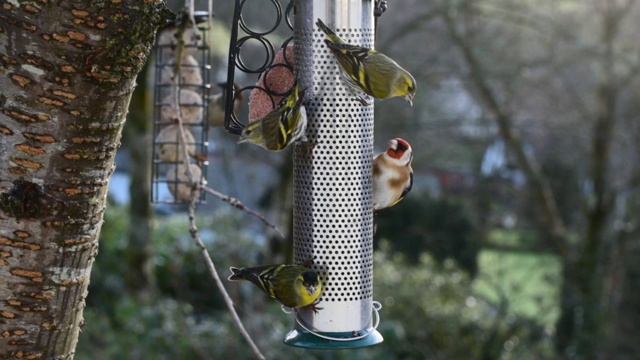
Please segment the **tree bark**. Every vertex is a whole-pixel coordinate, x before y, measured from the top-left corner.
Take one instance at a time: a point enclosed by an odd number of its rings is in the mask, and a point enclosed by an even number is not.
[[[0,162],[0,358],[54,359],[72,359],[78,338],[91,268],[98,249],[98,236],[102,224],[109,179],[114,170],[114,160],[136,76],[143,67],[153,43],[157,28],[166,16],[163,2],[158,0],[64,1],[17,1],[2,1],[0,9],[0,103],[0,156],[5,160]]]

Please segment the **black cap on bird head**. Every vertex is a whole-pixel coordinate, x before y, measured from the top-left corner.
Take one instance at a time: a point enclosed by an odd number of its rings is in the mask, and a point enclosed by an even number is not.
[[[305,287],[314,286],[314,287],[318,285],[319,283],[319,278],[317,272],[313,271],[314,270],[310,270],[303,273],[302,272],[303,284]]]

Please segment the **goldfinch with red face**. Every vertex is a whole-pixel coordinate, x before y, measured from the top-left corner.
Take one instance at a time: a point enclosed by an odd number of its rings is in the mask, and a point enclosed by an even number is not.
[[[413,156],[410,144],[406,141],[400,138],[396,138],[389,141],[389,145],[386,151],[377,155],[373,161],[373,200],[374,212],[394,206],[403,199],[406,194],[411,190],[413,182],[413,171],[411,165]]]

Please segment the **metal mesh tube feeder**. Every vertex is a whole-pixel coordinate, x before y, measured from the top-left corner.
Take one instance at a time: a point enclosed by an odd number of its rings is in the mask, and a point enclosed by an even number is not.
[[[314,24],[319,17],[346,42],[373,48],[375,32],[372,0],[295,0],[294,43],[297,74],[303,88],[309,89],[305,104],[308,118],[307,137],[314,146],[312,152],[303,144],[296,144],[294,156],[294,256],[296,264],[314,258],[314,267],[325,281],[325,290],[318,305],[322,310],[317,314],[304,308],[297,311],[295,329],[287,335],[284,343],[295,346],[314,348],[350,348],[374,345],[383,340],[374,325],[373,278],[373,229],[372,174],[374,121],[373,104],[363,106],[342,79],[339,65],[324,43],[325,35]]]
[[[346,42],[373,48],[375,32],[373,0],[291,0],[283,13],[283,7],[278,0],[263,0],[260,5],[273,7],[277,14],[274,25],[267,31],[254,30],[243,21],[243,10],[247,8],[247,0],[236,0],[230,44],[227,83],[233,83],[237,71],[266,77],[269,72],[284,67],[289,68],[306,91],[305,105],[308,118],[306,135],[313,147],[303,143],[296,143],[294,153],[294,262],[303,265],[313,258],[313,268],[320,273],[325,289],[318,305],[322,309],[316,314],[309,308],[294,310],[295,328],[283,339],[286,344],[300,347],[326,349],[347,349],[374,345],[384,341],[377,331],[379,303],[373,301],[373,224],[372,177],[374,112],[373,104],[363,106],[342,80],[339,65],[324,43],[325,36],[314,24],[319,17]],[[233,111],[234,102],[241,92],[261,91],[271,97],[272,101],[283,95],[266,86],[246,86],[237,90],[227,85],[225,115],[225,129],[232,134],[240,134],[245,125]],[[293,39],[287,39],[282,46],[285,62],[277,64],[274,60],[274,48],[267,36],[277,29],[281,22],[294,31]],[[267,62],[255,68],[246,67],[243,57],[243,45],[252,41],[260,44],[265,48]],[[294,65],[287,61],[287,46],[293,40]]]

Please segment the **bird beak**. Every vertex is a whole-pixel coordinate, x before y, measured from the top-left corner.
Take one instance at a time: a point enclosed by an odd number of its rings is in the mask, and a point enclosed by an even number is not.
[[[405,99],[409,102],[412,107],[413,105],[413,99],[415,95],[415,93],[411,93],[413,94],[407,94],[405,97]]]
[[[308,291],[310,295],[314,295],[316,293],[317,289],[315,286],[309,286],[308,289]]]
[[[249,138],[245,136],[241,136],[241,137],[237,143],[238,144],[244,143],[248,141]]]

